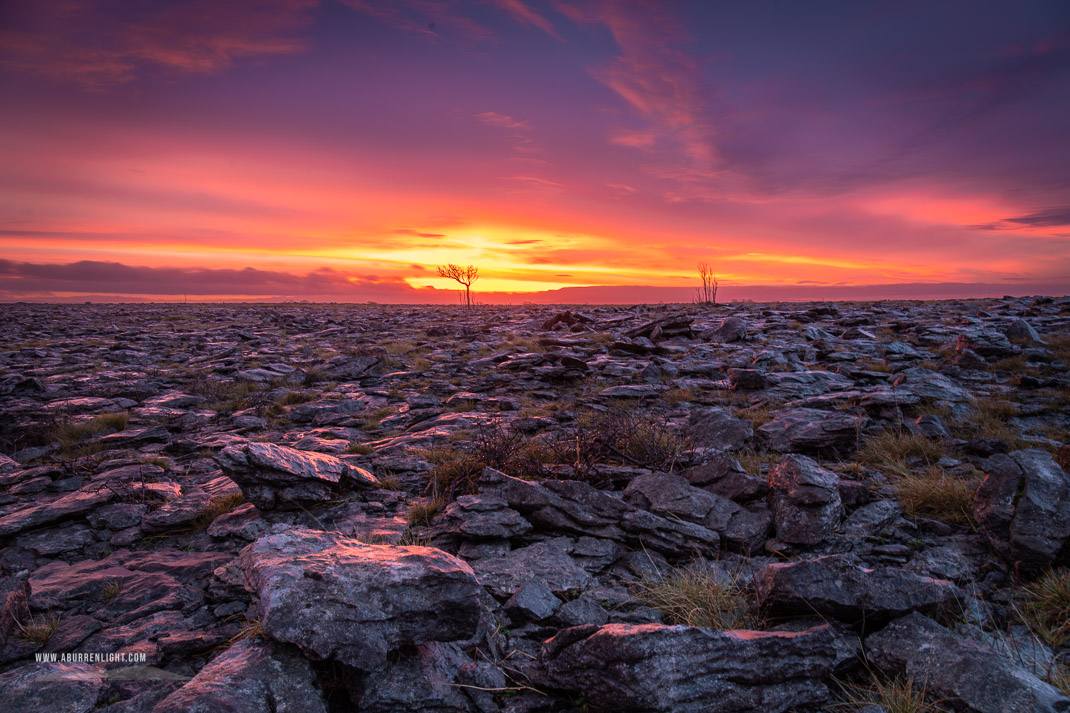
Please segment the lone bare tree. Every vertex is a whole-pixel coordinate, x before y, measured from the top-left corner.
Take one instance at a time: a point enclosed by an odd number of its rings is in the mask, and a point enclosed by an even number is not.
[[[471,309],[471,303],[470,290],[471,286],[478,278],[478,267],[471,265],[464,267],[453,264],[449,264],[445,266],[438,266],[438,276],[456,281],[465,287],[465,302],[467,307]]]
[[[700,292],[700,297],[703,304],[715,304],[718,287],[718,279],[709,263],[704,262],[700,262],[697,267],[702,284]]]

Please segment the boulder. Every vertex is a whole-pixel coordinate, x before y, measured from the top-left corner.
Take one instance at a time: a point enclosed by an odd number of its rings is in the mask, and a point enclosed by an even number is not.
[[[1028,573],[1043,570],[1066,554],[1066,546],[1070,536],[1070,478],[1048,452],[1040,449],[1027,449],[992,456],[983,464],[986,476],[976,492],[974,500],[974,515],[983,532],[987,535],[997,551]]]
[[[868,420],[861,414],[857,415],[841,411],[830,411],[802,407],[782,410],[770,421],[758,428],[770,449],[780,453],[813,453],[850,450],[856,443],[860,431]]]
[[[653,549],[675,559],[684,559],[700,555],[713,556],[719,549],[720,539],[717,533],[697,524],[663,517],[636,507],[610,494],[581,481],[548,481],[538,484],[514,478],[490,468],[485,468],[479,482],[482,493],[497,495],[523,515],[526,520],[545,531],[556,533],[593,537],[621,542],[634,547]]]
[[[800,632],[721,631],[705,628],[651,624],[608,624],[603,626],[587,625],[561,631],[544,645],[539,667],[533,675],[536,684],[582,696],[594,709],[626,712],[725,713],[777,713],[824,701],[829,693],[821,679],[832,673],[839,659],[836,637],[827,625]]]
[[[807,616],[816,614],[833,618],[844,622],[872,627],[895,617],[917,610],[930,611],[949,608],[963,593],[949,582],[926,577],[895,567],[868,568],[855,555],[843,554],[785,563],[774,563],[766,566],[758,574],[756,585],[763,608],[773,616]]]
[[[261,538],[244,548],[239,556],[245,588],[258,597],[262,624],[269,637],[296,645],[315,659],[333,659],[362,670],[375,670],[385,665],[389,653],[401,647],[436,641],[458,641],[475,635],[481,615],[480,594],[482,590],[471,568],[458,558],[431,547],[371,545],[333,533],[298,528]]]
[[[746,339],[748,331],[748,327],[747,323],[742,317],[732,315],[724,318],[717,327],[706,331],[701,334],[702,338],[708,340],[729,343]]]
[[[471,660],[453,644],[429,643],[420,646],[386,670],[365,676],[360,682],[350,686],[351,696],[358,705],[354,708],[362,713],[464,713],[475,710],[460,680],[463,668]]]
[[[151,713],[260,713],[268,710],[278,713],[326,713],[327,708],[308,660],[289,647],[274,642],[245,639],[236,643],[212,659],[187,683],[156,705]]]
[[[472,566],[480,582],[492,593],[500,597],[509,597],[518,592],[534,578],[538,578],[555,594],[574,594],[580,592],[592,583],[592,577],[570,558],[571,542],[568,538],[556,538],[514,550],[501,557],[479,559],[473,562]]]
[[[806,456],[791,454],[784,456],[778,466],[771,471],[768,477],[770,498],[777,538],[784,542],[800,545],[816,545],[835,530],[843,516],[843,507],[839,491],[839,479],[836,474],[821,467],[813,459]]]
[[[865,638],[866,657],[871,664],[887,675],[912,679],[917,684],[926,688],[932,696],[970,713],[1064,713],[1070,709],[1070,700],[1053,687],[984,644],[952,632],[926,616],[916,612],[894,621],[882,630]]]
[[[1039,334],[1028,322],[1023,319],[1018,319],[1009,325],[1003,332],[1006,337],[1010,340],[1024,342],[1031,344],[1046,344]]]
[[[689,431],[692,444],[697,447],[707,447],[722,450],[738,450],[745,447],[754,437],[754,431],[750,423],[742,419],[734,417],[728,409],[720,407],[709,407],[691,411],[689,419]]]
[[[733,500],[744,501],[764,496],[768,491],[767,480],[763,477],[747,472],[738,460],[724,456],[718,456],[685,470],[681,473],[692,485]]]
[[[106,687],[101,670],[87,663],[32,663],[0,674],[0,699],[5,710],[21,713],[87,713],[94,710]]]
[[[372,474],[330,455],[259,442],[243,442],[227,446],[215,457],[222,470],[241,488],[244,498],[261,510],[292,508],[297,503],[310,503],[330,500],[343,489],[354,486],[368,488],[378,487],[378,481]]]
[[[734,550],[747,552],[759,549],[764,542],[770,524],[768,516],[756,515],[729,499],[692,486],[685,477],[660,474],[645,474],[632,480],[624,492],[624,500],[635,506],[669,518],[678,518],[701,525],[719,534],[724,542]]]

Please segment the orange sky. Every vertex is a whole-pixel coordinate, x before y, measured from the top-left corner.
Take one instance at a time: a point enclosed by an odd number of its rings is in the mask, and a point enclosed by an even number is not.
[[[13,101],[0,120],[0,295],[10,299],[129,293],[176,299],[196,283],[194,294],[397,301],[453,300],[423,288],[454,289],[434,269],[447,262],[479,265],[477,292],[537,292],[567,287],[639,285],[693,289],[698,261],[712,263],[727,295],[735,285],[825,286],[945,283],[1056,287],[1070,285],[1066,134],[1067,102],[1057,95],[1067,49],[1021,49],[1051,29],[1025,15],[1000,33],[983,24],[967,29],[967,58],[934,44],[927,69],[888,74],[880,47],[884,30],[861,10],[855,18],[870,41],[797,56],[821,30],[821,17],[806,18],[800,28],[762,27],[756,48],[732,39],[727,27],[761,24],[756,17],[690,17],[688,5],[663,13],[641,3],[489,3],[475,11],[453,2],[342,3],[278,0],[270,22],[252,2],[227,7],[194,0],[174,4],[169,14],[70,3],[49,16],[24,6],[0,56],[0,85]],[[1044,82],[1004,97],[1015,67],[1037,55],[1058,66]],[[246,270],[240,288],[227,271]],[[92,39],[73,28],[99,26]]]

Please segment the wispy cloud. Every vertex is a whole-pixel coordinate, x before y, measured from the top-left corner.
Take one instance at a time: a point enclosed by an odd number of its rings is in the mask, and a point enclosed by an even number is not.
[[[232,269],[148,267],[127,265],[123,263],[85,260],[67,264],[41,264],[0,259],[0,293],[15,294],[40,293],[85,293],[132,294],[170,296],[183,295],[280,295],[293,296],[316,295],[335,295],[352,299],[376,299],[364,295],[376,295],[384,299],[412,296],[416,291],[398,278],[383,278],[372,275],[349,275],[330,268],[323,268],[301,275],[252,268]]]
[[[506,11],[522,24],[530,25],[542,30],[552,37],[562,42],[565,41],[550,21],[531,7],[520,0],[490,0],[493,4]]]
[[[164,6],[145,4],[134,18],[112,15],[106,2],[74,2],[41,4],[35,11],[22,14],[19,22],[0,32],[0,65],[60,81],[73,81],[88,89],[104,89],[112,85],[126,83],[152,72],[213,73],[226,69],[243,59],[300,52],[305,46],[300,32],[311,20],[311,10],[318,5],[318,0],[234,0],[222,3],[211,0],[189,0]]]
[[[1028,214],[979,225],[973,227],[985,230],[1019,230],[1025,228],[1042,228],[1070,226],[1070,206],[1062,206],[1038,211]]]
[[[492,126],[520,131],[527,131],[532,128],[528,121],[524,120],[516,120],[510,116],[491,111],[488,111],[475,115],[475,118],[483,123]]]

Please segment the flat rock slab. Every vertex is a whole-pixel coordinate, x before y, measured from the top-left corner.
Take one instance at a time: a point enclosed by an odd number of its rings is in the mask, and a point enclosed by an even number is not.
[[[510,597],[534,578],[542,579],[553,594],[579,593],[593,582],[592,577],[574,562],[569,555],[571,544],[567,538],[558,538],[514,550],[501,557],[476,560],[472,566],[481,583],[498,597]]]
[[[0,517],[0,536],[5,536],[69,519],[83,517],[95,508],[118,497],[114,491],[97,482],[78,490],[49,501],[22,507]]]
[[[239,556],[245,588],[258,596],[263,628],[274,639],[295,644],[316,660],[331,658],[363,670],[375,670],[385,666],[388,654],[400,647],[436,641],[458,641],[475,635],[481,614],[480,595],[482,589],[471,568],[460,559],[434,548],[366,544],[337,534],[300,528],[261,538],[244,548]]]
[[[760,600],[768,613],[777,616],[809,615],[818,614],[854,624],[873,624],[917,610],[934,610],[950,606],[962,593],[950,582],[929,578],[895,567],[867,568],[855,555],[833,555],[814,559],[768,565],[760,571],[756,582]]]
[[[801,545],[817,545],[839,525],[844,511],[839,489],[839,479],[836,474],[823,468],[814,460],[806,456],[790,454],[784,456],[778,466],[770,472],[767,480],[770,491],[769,499],[773,512],[777,537],[784,542]]]
[[[152,713],[261,713],[268,710],[277,713],[326,713],[327,709],[309,662],[296,651],[274,642],[243,640],[223,651],[200,670],[194,678],[154,707]]]
[[[94,709],[105,688],[105,683],[99,670],[89,664],[31,663],[0,675],[0,700],[5,710],[21,713],[86,713]]]
[[[998,551],[1027,572],[1036,572],[1050,566],[1070,540],[1070,478],[1048,452],[1038,449],[1028,449],[990,456],[985,465],[986,477],[974,496],[974,516]]]
[[[654,549],[674,559],[698,555],[712,556],[719,552],[720,538],[716,532],[697,524],[664,517],[636,507],[615,496],[580,481],[547,481],[540,485],[508,476],[491,468],[485,468],[480,479],[480,487],[484,493],[498,496],[519,512],[532,524],[550,532],[590,536],[623,542],[636,547]]]
[[[262,510],[293,507],[294,503],[310,503],[330,500],[347,486],[378,487],[378,481],[371,473],[330,455],[259,442],[243,442],[227,446],[216,457],[216,461],[228,476],[238,484],[245,498]]]
[[[851,449],[867,420],[864,415],[808,408],[794,408],[779,412],[771,421],[758,428],[770,449],[780,453],[815,453]]]
[[[545,644],[536,683],[583,696],[595,709],[627,712],[732,713],[752,712],[777,713],[826,700],[828,692],[821,679],[833,672],[838,660],[836,636],[827,625],[796,633],[745,631],[726,631],[684,626],[610,624],[602,626],[588,625],[564,630]]]
[[[866,638],[865,643],[867,658],[872,664],[888,675],[907,677],[928,689],[933,696],[949,703],[954,701],[960,704],[956,708],[978,713],[1056,713],[1070,710],[1070,700],[1053,687],[980,642],[958,635],[920,613],[914,613],[894,621],[884,629]]]

